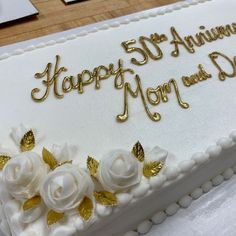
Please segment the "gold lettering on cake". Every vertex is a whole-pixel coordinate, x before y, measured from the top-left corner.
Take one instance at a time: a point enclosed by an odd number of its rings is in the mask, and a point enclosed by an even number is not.
[[[146,91],[146,97],[145,97],[140,78],[138,75],[135,75],[134,79],[136,83],[137,87],[134,89],[132,89],[131,84],[127,82],[124,85],[124,109],[123,113],[117,116],[117,120],[120,122],[123,122],[127,120],[129,116],[129,106],[128,101],[129,95],[134,98],[140,97],[146,113],[151,120],[156,122],[161,120],[161,116],[160,114],[156,112],[152,113],[149,108],[148,103],[155,106],[159,104],[161,102],[159,101],[168,102],[168,99],[169,101],[167,94],[170,94],[172,91],[172,87],[173,87],[175,95],[180,106],[180,107],[185,109],[189,108],[189,104],[183,101],[180,95],[179,89],[177,83],[174,79],[172,79],[167,83],[165,83],[162,85],[157,86],[157,88],[148,88]],[[153,94],[155,97],[155,99],[152,98]]]
[[[44,94],[39,97],[34,96],[42,90],[38,88],[33,89],[31,93],[32,99],[37,102],[42,102],[46,100],[50,93],[50,88],[53,87],[53,92],[56,98],[61,99],[63,98],[65,94],[75,90],[80,94],[84,93],[84,87],[94,83],[95,85],[95,89],[101,89],[101,81],[113,77],[114,81],[114,89],[123,90],[124,98],[124,106],[122,114],[117,115],[117,121],[122,122],[126,121],[129,116],[129,96],[136,98],[140,97],[145,111],[148,116],[151,120],[156,122],[161,119],[161,115],[157,112],[151,112],[149,105],[157,106],[161,101],[163,102],[168,102],[168,94],[174,92],[180,107],[187,109],[189,107],[188,103],[182,101],[177,83],[173,78],[167,83],[160,85],[155,88],[150,87],[146,90],[143,89],[140,77],[130,68],[124,68],[124,64],[123,60],[119,59],[117,69],[112,63],[107,66],[101,65],[95,68],[91,71],[86,69],[76,75],[78,76],[70,75],[62,76],[62,72],[67,72],[67,68],[59,66],[60,56],[57,54],[55,66],[51,63],[48,63],[45,69],[42,73],[36,73],[34,78],[39,79],[47,78],[42,81],[45,88]],[[130,83],[126,81],[126,74],[133,76],[135,86],[133,88]],[[60,84],[60,79],[61,81],[61,87]]]
[[[125,75],[127,72],[133,74],[134,72],[133,70],[128,68],[124,68],[124,64],[122,59],[118,59],[118,69],[115,68],[114,64],[111,64],[107,67],[103,65],[96,67],[91,71],[86,69],[79,73],[75,76],[73,75],[65,76],[63,79],[61,78],[62,72],[66,72],[67,68],[63,67],[59,67],[60,57],[61,56],[57,55],[54,70],[53,69],[53,63],[48,63],[45,69],[42,73],[36,73],[35,76],[36,79],[42,79],[46,77],[46,80],[43,80],[42,83],[45,87],[45,91],[41,97],[35,96],[42,90],[38,88],[34,88],[31,92],[31,96],[34,101],[38,102],[42,102],[46,100],[49,95],[51,86],[53,90],[55,97],[60,99],[63,98],[65,93],[69,93],[73,90],[77,90],[80,94],[84,93],[84,87],[89,85],[95,82],[95,89],[100,89],[101,85],[101,81],[109,78],[114,75],[115,80],[114,84],[117,89],[123,88],[124,80]],[[59,79],[62,79],[61,87],[59,84]]]
[[[93,74],[94,79],[95,77],[95,87],[96,89],[100,89],[101,85],[100,84],[101,80],[103,80],[107,79],[111,76],[111,72],[110,68],[108,68],[105,66],[102,65],[94,69]]]
[[[148,57],[144,50],[140,48],[131,46],[132,45],[136,44],[136,40],[134,39],[133,39],[126,41],[121,43],[121,44],[127,53],[131,53],[135,52],[141,55],[142,59],[143,60],[138,60],[135,58],[131,58],[131,62],[136,65],[140,66],[141,65],[145,65],[148,61]]]
[[[182,79],[183,83],[186,87],[190,87],[192,85],[196,84],[196,83],[204,81],[210,78],[212,78],[212,75],[208,73],[207,72],[204,68],[203,65],[199,64],[198,67],[199,71],[196,73],[189,76],[183,76]]]
[[[95,91],[101,89],[103,81],[110,79],[114,79],[114,89],[123,90],[123,112],[116,117],[118,122],[123,122],[127,120],[129,116],[129,102],[130,98],[140,98],[145,112],[151,120],[156,122],[161,119],[160,113],[152,111],[150,107],[159,105],[161,102],[165,103],[169,101],[169,94],[174,94],[179,106],[184,109],[189,108],[189,104],[183,101],[181,95],[176,79],[171,79],[166,83],[160,84],[156,87],[143,88],[140,76],[131,68],[125,68],[123,59],[118,59],[116,67],[112,62],[108,65],[99,65],[91,70],[87,69],[83,69],[80,73],[73,75],[64,74],[68,72],[66,67],[60,65],[60,56],[57,54],[55,64],[49,62],[43,71],[34,75],[36,79],[41,80],[42,88],[35,87],[31,92],[32,99],[36,102],[44,102],[52,92],[57,99],[63,99],[66,94],[76,90],[78,94],[82,94],[86,91],[86,86],[94,86]],[[195,53],[196,48],[212,42],[236,35],[236,23],[218,26],[208,29],[204,26],[199,27],[200,31],[193,35],[182,36],[174,26],[170,28],[171,37],[170,45],[174,45],[174,50],[170,53],[174,57],[179,57],[181,46],[190,54]],[[150,59],[156,61],[161,60],[164,54],[159,44],[163,42],[168,41],[168,37],[164,34],[159,34],[155,33],[148,36],[140,36],[138,40],[134,39],[128,40],[121,43],[122,46],[127,53],[133,53],[137,55],[137,58],[131,58],[131,63],[139,66],[147,64]],[[236,56],[232,59],[222,53],[216,51],[209,54],[209,58],[218,71],[218,77],[222,82],[227,78],[236,77]],[[197,72],[188,76],[181,76],[184,86],[188,87],[211,78],[213,76],[206,71],[203,65],[199,64]],[[132,76],[132,84],[126,81],[127,74]]]
[[[185,109],[189,108],[189,104],[185,102],[183,102],[182,98],[181,98],[178,86],[176,80],[172,79],[170,79],[168,83],[165,83],[162,85],[157,86],[157,88],[148,88],[146,92],[147,97],[150,104],[154,105],[158,105],[161,101],[165,103],[169,101],[167,94],[170,94],[172,91],[172,86],[174,89],[175,95],[180,106],[181,107]],[[152,98],[153,94],[155,97],[155,99]]]
[[[150,38],[143,36],[142,35],[139,39],[139,41],[143,48],[146,53],[147,53],[148,57],[149,57],[153,60],[158,60],[162,58],[163,57],[163,53],[162,51],[156,42],[158,42],[158,36],[156,36],[156,39],[154,35],[151,35]],[[156,55],[149,49],[148,44],[149,43],[154,47],[156,52]]]
[[[83,70],[82,73],[77,74],[77,82],[74,86],[75,89],[78,89],[78,92],[82,94],[84,91],[84,87],[93,83],[94,82],[94,78],[92,72],[88,70]]]
[[[211,60],[215,66],[218,70],[219,72],[218,76],[221,81],[224,81],[228,76],[228,78],[232,78],[236,76],[236,56],[235,56],[232,61],[229,57],[222,53],[218,52],[212,52],[209,56]],[[220,59],[222,63],[222,60],[229,65],[231,69],[230,70],[229,72],[223,69],[223,65],[220,64],[220,62],[218,62],[218,59]]]
[[[193,47],[200,47],[206,44],[206,43],[210,43],[217,40],[220,40],[226,37],[231,37],[231,36],[236,34],[236,23],[231,23],[233,24],[228,24],[224,26],[217,26],[214,28],[209,29],[211,30],[206,30],[205,26],[201,26],[199,27],[200,31],[194,35],[190,35],[182,37],[177,31],[174,26],[170,29],[173,40],[169,43],[174,45],[174,50],[170,54],[174,57],[178,57],[180,54],[180,46],[183,46],[190,54],[195,53],[195,48]]]
[[[129,68],[125,69],[123,65],[123,60],[120,59],[118,62],[118,67],[115,71],[114,66],[112,63],[110,67],[112,75],[116,76],[115,77],[114,82],[114,87],[117,89],[122,89],[124,85],[125,78],[125,74],[128,72],[129,74],[133,74],[135,73],[134,70],[133,70]]]
[[[175,28],[176,27],[171,27],[171,33],[173,37],[173,39],[170,43],[174,45],[175,48],[174,51],[171,52],[171,55],[174,57],[178,57],[180,52],[179,47],[179,45],[181,45],[190,53],[194,53],[195,51],[193,47],[193,46],[187,44],[178,33]]]
[[[52,71],[52,63],[48,63],[45,69],[42,73],[36,73],[35,76],[36,79],[41,79],[45,77],[46,77],[46,80],[43,80],[42,83],[46,88],[46,89],[43,95],[39,97],[35,96],[42,90],[38,88],[34,88],[31,93],[31,95],[32,99],[36,102],[41,102],[47,99],[48,96],[50,91],[50,88],[53,84],[54,95],[58,98],[60,99],[64,97],[64,95],[59,93],[58,88],[58,79],[62,72],[66,72],[68,70],[64,67],[60,67],[59,69],[59,64],[60,58],[57,54],[56,58],[56,62],[53,75],[51,75]]]
[[[140,77],[137,74],[134,78],[134,79],[136,83],[137,87],[134,89],[131,88],[131,84],[127,82],[124,85],[124,109],[123,113],[117,116],[117,120],[120,122],[123,122],[127,120],[129,116],[128,99],[128,95],[130,95],[134,98],[136,98],[140,95],[143,105],[147,114],[152,121],[159,121],[161,118],[160,114],[155,112],[153,113],[150,111],[147,103],[145,98],[141,83]]]
[[[65,94],[66,93],[70,92],[73,88],[74,87],[73,84],[74,77],[72,76],[67,76],[63,79],[62,86],[62,90]]]
[[[167,36],[163,34],[160,35],[156,33],[150,35],[150,37],[142,36],[139,37],[139,42],[141,45],[141,47],[134,47],[132,46],[138,42],[134,39],[129,40],[121,43],[122,47],[124,48],[127,53],[132,53],[134,52],[140,54],[142,60],[138,60],[135,58],[131,58],[131,63],[132,63],[139,66],[147,64],[150,58],[153,60],[159,60],[163,58],[163,53],[161,49],[158,45],[160,43],[168,40]],[[154,52],[150,49],[150,45],[153,49],[154,47],[155,52]]]

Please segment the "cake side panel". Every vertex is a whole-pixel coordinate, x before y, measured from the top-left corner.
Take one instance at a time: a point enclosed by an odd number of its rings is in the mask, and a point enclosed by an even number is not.
[[[170,57],[170,53],[174,46],[166,42],[161,45],[164,53],[163,59],[158,61],[150,60],[148,64],[143,66],[135,66],[129,62],[132,56],[125,53],[120,44],[124,41],[144,35],[149,36],[152,32],[165,33],[171,40],[170,27],[175,26],[180,35],[189,35],[199,31],[199,26],[203,25],[207,28],[234,22],[233,7],[235,3],[222,4],[221,0],[203,3],[162,16],[147,19],[110,29],[93,33],[64,43],[46,47],[1,61],[1,105],[5,118],[1,124],[2,128],[1,139],[5,145],[11,145],[8,136],[10,128],[22,123],[34,126],[43,134],[41,145],[50,145],[56,143],[68,142],[78,145],[80,158],[89,155],[93,155],[99,158],[110,149],[119,148],[128,148],[139,139],[146,146],[153,146],[157,144],[175,154],[180,159],[187,159],[191,154],[204,148],[220,136],[228,134],[235,126],[233,118],[236,114],[233,108],[236,102],[229,94],[233,94],[235,81],[232,77],[223,83],[218,79],[218,72],[209,59],[207,55],[214,51],[224,52],[229,58],[233,58],[235,37],[226,38],[196,49],[196,54],[189,54],[185,49],[181,47],[181,55],[177,58]],[[116,116],[124,111],[123,90],[114,90],[114,77],[101,81],[101,88],[96,91],[94,83],[84,87],[84,94],[78,94],[77,90],[64,95],[64,99],[55,99],[52,87],[49,96],[44,102],[38,104],[32,101],[30,93],[35,88],[41,89],[40,97],[46,90],[42,83],[42,79],[34,79],[35,72],[43,72],[48,62],[55,64],[57,54],[61,56],[60,66],[64,66],[69,70],[59,79],[60,83],[64,76],[76,75],[84,69],[92,70],[95,66],[113,64],[117,67],[119,57],[123,59],[125,67],[133,69],[140,77],[144,91],[151,86],[156,87],[172,78],[176,78],[183,101],[189,102],[190,108],[186,110],[179,107],[174,94],[169,94],[169,103],[162,103],[155,107],[149,105],[151,112],[159,112],[163,119],[159,122],[152,122],[147,115],[140,97],[136,99],[129,97],[129,119],[121,124],[116,122]],[[195,73],[199,64],[203,64],[208,72],[213,76],[211,80],[186,88],[181,81],[181,76]],[[133,75],[127,75],[126,80],[135,86]],[[207,14],[210,8],[212,15]],[[186,18],[191,24],[186,24]],[[210,134],[207,138],[205,132]]]

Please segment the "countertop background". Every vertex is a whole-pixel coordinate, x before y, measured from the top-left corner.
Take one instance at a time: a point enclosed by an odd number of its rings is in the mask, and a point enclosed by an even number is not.
[[[177,2],[179,0],[91,0],[78,2],[73,4],[67,5],[61,0],[32,0],[33,5],[38,9],[39,15],[31,18],[8,24],[4,26],[0,26],[0,46],[18,42],[54,33],[59,32],[78,27],[126,15],[160,6]]]
[[[82,26],[126,15],[140,11],[173,3],[179,0],[91,0],[78,2],[73,4],[67,5],[61,0],[32,0],[33,5],[38,9],[40,15],[17,22],[10,23],[0,27],[0,46],[34,38]]]

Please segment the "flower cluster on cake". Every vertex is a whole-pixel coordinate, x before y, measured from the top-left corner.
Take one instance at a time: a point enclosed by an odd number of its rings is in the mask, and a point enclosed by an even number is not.
[[[61,146],[53,145],[51,151],[45,148],[39,153],[35,152],[34,149],[37,142],[37,137],[34,130],[22,125],[11,133],[12,138],[19,147],[19,153],[15,154],[8,150],[0,149],[0,164],[2,180],[1,187],[13,199],[13,202],[20,205],[20,224],[29,224],[36,221],[45,214],[45,223],[49,226],[59,223],[71,216],[76,215],[80,218],[81,222],[80,228],[82,229],[96,221],[96,214],[107,215],[111,214],[113,207],[122,207],[130,202],[132,197],[128,193],[131,191],[142,191],[143,186],[140,184],[142,179],[149,181],[151,177],[158,182],[159,175],[165,170],[168,152],[158,147],[154,148],[146,154],[139,141],[133,147],[132,151],[128,151],[119,149],[108,152],[99,162],[91,157],[87,157],[87,168],[82,167],[78,164],[74,164],[73,160],[76,156],[76,152],[73,147],[66,144]]]

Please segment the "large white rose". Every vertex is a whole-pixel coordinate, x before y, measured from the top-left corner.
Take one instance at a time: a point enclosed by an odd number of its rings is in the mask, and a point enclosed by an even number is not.
[[[57,212],[63,212],[68,211],[74,209],[79,206],[80,202],[82,201],[85,196],[91,197],[93,193],[94,189],[94,185],[91,178],[89,174],[78,166],[70,164],[64,164],[53,171],[46,177],[40,188],[40,194],[48,208],[53,210]]]
[[[5,166],[3,170],[2,177],[6,187],[8,191],[14,198],[19,199],[28,199],[38,194],[39,192],[39,188],[40,184],[47,174],[48,172],[48,167],[43,161],[41,157],[37,154],[33,152],[25,152],[18,155],[9,160]]]
[[[105,157],[100,161],[97,177],[105,190],[114,192],[115,191],[123,191],[139,183],[142,177],[141,166],[140,162],[134,157],[132,153],[122,150],[115,150],[103,156]]]

